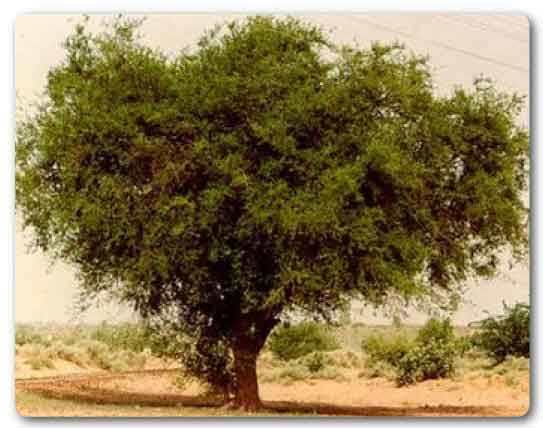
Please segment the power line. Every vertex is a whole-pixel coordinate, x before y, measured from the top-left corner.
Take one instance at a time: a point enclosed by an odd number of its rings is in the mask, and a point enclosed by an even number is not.
[[[418,40],[446,49],[482,60],[491,63],[517,71],[525,73],[529,72],[529,70],[522,67],[497,60],[460,48],[445,43],[418,37],[410,33],[395,29],[385,25],[376,23],[366,18],[360,17],[349,16],[350,19],[360,22],[364,22],[369,25],[382,30],[393,33],[412,39]]]
[[[521,24],[515,23],[511,21],[502,21],[499,16],[493,15],[488,16],[468,15],[463,15],[467,18],[469,17],[471,20],[476,22],[481,25],[485,25],[490,27],[500,32],[507,32],[511,34],[519,36],[528,34],[529,27]]]
[[[521,28],[526,31],[529,27],[529,25],[518,23],[514,16],[505,15],[501,14],[494,14],[492,15],[491,15],[496,21],[504,23],[508,25],[512,25],[518,27],[516,28]],[[528,22],[527,18],[525,16],[524,19]]]
[[[458,16],[442,15],[438,15],[439,18],[459,23],[468,27],[491,33],[496,34],[504,38],[524,43],[528,43],[529,40],[524,38],[519,37],[514,33],[501,30],[479,21],[468,20],[462,19],[463,17]]]

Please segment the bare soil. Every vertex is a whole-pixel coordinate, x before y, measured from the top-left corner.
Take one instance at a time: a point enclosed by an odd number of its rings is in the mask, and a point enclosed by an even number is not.
[[[393,382],[381,378],[371,379],[357,378],[353,372],[348,381],[326,380],[299,381],[290,384],[264,383],[260,384],[260,392],[266,408],[264,412],[255,416],[314,415],[367,416],[449,416],[472,417],[516,417],[525,415],[529,408],[529,377],[526,373],[512,386],[506,384],[501,376],[482,376],[459,380],[444,380],[428,381],[409,387],[398,388]],[[228,410],[220,399],[206,396],[197,384],[179,385],[177,369],[147,369],[140,371],[125,372],[114,374],[106,372],[73,373],[65,375],[16,380],[17,409],[22,416],[239,416],[239,412]],[[37,397],[44,398],[41,403]]]

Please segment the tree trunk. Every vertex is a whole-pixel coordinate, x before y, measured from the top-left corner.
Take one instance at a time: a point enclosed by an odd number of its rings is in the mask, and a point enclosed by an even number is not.
[[[234,366],[236,381],[234,396],[234,406],[249,411],[255,411],[263,407],[260,400],[256,368],[256,363],[258,354],[251,349],[244,349],[237,347],[234,351]]]
[[[262,402],[260,401],[256,367],[258,356],[270,332],[279,320],[273,316],[269,317],[261,314],[253,314],[253,316],[239,321],[236,327],[237,334],[232,343],[232,348],[234,356],[234,370],[235,376],[234,395],[233,406],[252,412],[262,408]]]

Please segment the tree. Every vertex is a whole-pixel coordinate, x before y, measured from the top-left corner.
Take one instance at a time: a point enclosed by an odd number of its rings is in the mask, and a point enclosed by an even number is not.
[[[208,31],[199,41],[197,49],[170,56],[144,46],[136,32],[139,23],[120,18],[99,34],[90,33],[83,22],[65,42],[66,59],[49,72],[44,99],[17,126],[16,206],[25,226],[32,228],[36,246],[76,266],[82,291],[91,294],[106,291],[129,303],[145,318],[167,313],[205,349],[223,349],[225,359],[232,358],[234,403],[249,410],[260,407],[255,361],[267,337],[283,313],[298,309],[327,318],[354,296],[381,306],[391,298],[413,299],[453,292],[470,275],[493,275],[503,247],[510,247],[514,257],[522,257],[526,248],[526,211],[521,199],[527,176],[527,133],[514,123],[524,99],[497,91],[491,82],[479,79],[471,90],[459,88],[446,97],[434,93],[427,59],[408,54],[402,46],[374,44],[368,50],[334,45],[321,29],[292,18],[253,17]]]

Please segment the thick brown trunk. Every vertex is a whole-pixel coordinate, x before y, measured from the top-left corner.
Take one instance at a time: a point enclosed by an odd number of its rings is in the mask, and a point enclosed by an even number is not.
[[[258,354],[252,350],[239,348],[234,350],[234,365],[236,381],[234,396],[234,405],[247,411],[255,411],[263,407],[260,400],[256,368],[256,362]]]
[[[247,411],[255,411],[262,408],[262,402],[260,401],[256,367],[258,356],[269,334],[278,321],[275,317],[267,317],[260,314],[240,320],[236,329],[238,333],[233,341],[232,346],[234,357],[235,384],[234,389],[234,398],[233,402],[234,406],[241,408]]]

